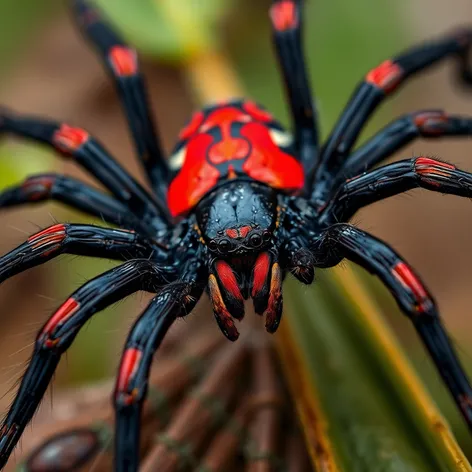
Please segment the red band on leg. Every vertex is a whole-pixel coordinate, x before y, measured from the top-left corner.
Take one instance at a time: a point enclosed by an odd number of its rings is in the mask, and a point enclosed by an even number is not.
[[[399,65],[390,60],[387,60],[374,69],[369,72],[366,77],[366,82],[370,83],[381,89],[386,93],[392,92],[401,83],[403,76],[403,71]]]
[[[291,29],[295,29],[298,25],[298,16],[296,6],[292,0],[284,0],[274,4],[270,9],[270,15],[273,26],[277,31],[283,32]]]
[[[124,353],[121,362],[120,368],[116,385],[116,395],[123,394],[129,394],[133,392],[128,392],[130,382],[135,374],[139,366],[142,357],[142,353],[139,349],[133,348],[128,348]],[[132,394],[126,398],[126,403],[131,403],[132,399]]]
[[[80,303],[73,298],[69,298],[54,314],[43,328],[42,333],[49,336],[57,327],[61,323],[62,323],[71,317],[80,307]]]
[[[78,128],[71,127],[67,124],[63,124],[60,129],[55,132],[53,138],[53,143],[56,148],[63,153],[67,155],[71,155],[81,147],[89,138],[89,134],[85,130]]]
[[[123,77],[131,76],[137,74],[138,68],[137,54],[135,50],[129,48],[124,46],[114,46],[110,51],[108,58],[111,65],[114,71],[118,76]]]

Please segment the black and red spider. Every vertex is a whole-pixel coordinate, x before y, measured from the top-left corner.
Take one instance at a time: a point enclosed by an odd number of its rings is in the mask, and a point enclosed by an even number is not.
[[[361,147],[352,151],[360,132],[377,107],[409,77],[450,56],[457,60],[461,81],[472,86],[472,72],[466,65],[472,42],[472,29],[463,30],[406,52],[370,71],[359,85],[325,144],[321,145],[301,45],[302,0],[275,0],[270,10],[276,52],[284,78],[294,126],[293,138],[262,108],[247,99],[218,104],[197,112],[181,133],[174,154],[166,160],[157,137],[135,51],[127,47],[86,0],[70,0],[78,23],[97,49],[116,84],[140,158],[153,193],[148,192],[120,166],[96,139],[82,129],[41,119],[18,116],[3,110],[0,115],[0,131],[30,138],[53,147],[63,157],[77,161],[109,190],[109,195],[68,177],[52,174],[31,176],[19,185],[5,190],[0,196],[0,205],[4,207],[56,199],[123,229],[59,223],[31,236],[27,241],[0,259],[0,281],[64,253],[123,260],[122,264],[82,285],[48,320],[36,338],[33,356],[0,431],[0,466],[4,466],[45,393],[61,357],[85,323],[100,310],[141,289],[157,294],[132,327],[122,356],[114,396],[116,414],[115,471],[137,471],[140,411],[146,395],[148,375],[153,355],[174,320],[188,314],[206,289],[211,299],[215,318],[224,334],[233,342],[239,337],[234,320],[244,318],[244,299],[252,298],[256,313],[264,315],[266,330],[276,332],[282,313],[282,280],[288,272],[307,285],[313,281],[315,268],[336,266],[345,257],[381,278],[412,322],[470,428],[472,424],[472,390],[443,327],[434,300],[409,265],[385,243],[347,223],[360,207],[417,187],[471,198],[472,175],[444,162],[423,156],[368,170],[417,137],[472,136],[472,118],[449,115],[440,111],[422,111],[398,118]]]

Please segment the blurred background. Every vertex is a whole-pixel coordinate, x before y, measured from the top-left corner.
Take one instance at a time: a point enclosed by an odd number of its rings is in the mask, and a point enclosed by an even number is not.
[[[125,128],[125,123],[113,89],[99,63],[78,35],[60,1],[2,0],[0,6],[0,103],[18,111],[47,116],[82,126],[98,137],[133,174],[141,178]],[[220,46],[233,61],[250,96],[261,102],[284,121],[286,112],[279,75],[273,59],[266,11],[270,1],[252,2],[248,0],[179,0],[188,15],[201,15],[202,30],[190,31],[185,45],[173,41],[171,32],[162,27],[163,18],[159,0],[102,0],[107,10],[131,41],[143,50],[143,63],[158,123],[167,149],[171,149],[176,135],[194,109],[176,59],[184,50],[191,51],[193,42],[210,41],[213,35],[221,38]],[[310,0],[306,20],[306,48],[324,136],[328,132],[356,84],[369,69],[414,43],[443,33],[472,19],[472,4],[467,0],[399,0],[395,2],[378,2],[374,0]],[[371,206],[357,215],[355,221],[361,227],[386,240],[416,268],[438,301],[447,328],[472,375],[472,300],[470,268],[472,264],[472,208],[469,200],[416,190]],[[1,286],[0,375],[1,393],[7,392],[0,402],[1,410],[10,403],[13,385],[23,371],[36,332],[58,304],[87,279],[111,267],[111,262],[66,256],[13,278]],[[124,334],[147,297],[138,295],[96,316],[80,335],[63,363],[55,384],[72,384],[100,378],[111,373],[117,364]],[[364,138],[400,114],[422,109],[443,108],[452,113],[467,114],[472,108],[472,93],[459,89],[451,78],[452,67],[449,62],[415,79],[381,109],[370,124]],[[421,375],[453,426],[466,450],[472,456],[461,421],[409,325],[402,319],[387,292],[369,277],[386,315],[397,332]],[[0,146],[0,187],[6,187],[33,173],[52,169],[90,181],[88,177],[41,148],[5,139]],[[0,252],[4,253],[22,242],[28,235],[56,221],[89,221],[57,204],[1,212]],[[417,141],[392,160],[426,154],[450,161],[466,170],[472,171],[472,146],[460,139],[449,141]]]

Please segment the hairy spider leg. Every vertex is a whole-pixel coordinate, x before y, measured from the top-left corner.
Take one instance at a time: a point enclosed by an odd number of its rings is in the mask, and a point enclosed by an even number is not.
[[[328,229],[323,236],[324,243],[321,248],[325,254],[338,252],[339,255],[359,265],[374,275],[378,276],[390,291],[402,310],[412,323],[427,350],[430,354],[436,368],[461,412],[469,428],[472,429],[472,389],[442,324],[435,302],[424,286],[422,282],[407,263],[392,249],[385,243],[367,233],[347,224],[339,224]]]
[[[270,15],[277,58],[284,80],[294,126],[296,149],[303,165],[306,177],[312,175],[317,162],[319,141],[317,121],[303,52],[302,31],[303,8],[301,0],[274,0],[270,9]]]
[[[158,275],[157,266],[148,260],[133,260],[125,263],[93,279],[82,286],[63,304],[59,308],[46,323],[37,336],[31,360],[26,370],[15,398],[0,429],[0,468],[5,466],[25,427],[30,422],[42,399],[53,376],[62,354],[69,348],[78,332],[91,317],[97,312],[135,292],[142,290],[150,291],[152,286],[164,283],[165,279]]]
[[[97,217],[108,223],[119,226],[139,230],[144,234],[153,234],[152,228],[144,224],[123,204],[112,197],[76,179],[55,173],[47,173],[43,174],[36,174],[28,177],[21,183],[10,187],[0,192],[0,208],[16,207],[27,204],[36,204],[49,201],[55,201],[63,203],[74,209],[81,211],[89,215]]]
[[[0,133],[10,133],[17,136],[25,137],[50,146],[57,151],[62,157],[71,158],[86,170],[106,187],[115,197],[143,219],[150,219],[161,227],[166,227],[167,210],[134,179],[105,149],[101,144],[86,131],[82,129],[40,118],[16,115],[12,114],[5,109],[0,110]]]
[[[406,115],[395,120],[383,129],[357,150],[348,156],[337,176],[334,186],[346,178],[350,178],[375,166],[392,155],[417,138],[434,139],[440,139],[444,137],[472,136],[472,118],[465,116],[450,115],[441,110],[425,110]]]
[[[161,202],[165,202],[168,182],[170,178],[170,171],[163,151],[155,131],[156,129],[147,94],[145,83],[139,68],[137,52],[126,44],[113,28],[106,22],[99,10],[85,0],[72,0],[72,8],[75,19],[84,35],[88,38],[97,51],[115,84],[125,112],[134,142],[137,153],[144,168],[148,179]],[[161,209],[166,208],[161,204]]]
[[[345,182],[321,216],[320,222],[333,224],[338,221],[347,221],[361,208],[394,195],[419,187],[444,194],[451,194],[468,198],[472,198],[472,174],[461,170],[451,164],[427,157],[421,157],[399,161],[360,175]]]
[[[11,277],[28,269],[44,263],[62,254],[71,254],[111,259],[124,260],[135,258],[148,258],[158,249],[133,231],[129,231],[99,227],[90,225],[68,224],[56,224],[32,235],[28,240],[0,258],[0,283]]]
[[[182,279],[163,288],[151,302],[143,313],[134,324],[128,336],[122,356],[115,388],[114,401],[116,416],[115,453],[115,472],[137,472],[139,467],[140,420],[143,403],[147,395],[149,374],[154,355],[171,325],[177,317],[186,315],[193,309],[201,295],[205,286],[205,277],[199,276],[194,260],[181,271],[184,275]]]
[[[467,54],[470,49],[472,41],[472,30],[460,30],[455,33],[433,42],[426,43],[403,53],[392,60],[387,60],[369,72],[357,88],[344,110],[322,149],[321,162],[316,171],[311,199],[316,205],[321,206],[325,203],[332,186],[332,180],[350,152],[365,124],[379,105],[410,77],[422,71],[444,59],[453,56],[458,57],[460,77],[467,85],[472,85],[472,74],[467,65]]]

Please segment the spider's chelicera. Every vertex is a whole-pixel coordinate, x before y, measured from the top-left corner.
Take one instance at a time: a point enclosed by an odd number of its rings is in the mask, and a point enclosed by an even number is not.
[[[97,140],[84,130],[46,120],[20,116],[1,110],[0,132],[26,137],[49,145],[90,172],[110,193],[105,193],[69,177],[55,174],[35,175],[0,194],[1,207],[51,200],[60,201],[123,229],[77,224],[56,224],[29,237],[27,241],[0,259],[0,281],[65,253],[123,260],[122,264],[84,284],[50,317],[37,336],[32,358],[0,431],[0,466],[4,466],[43,397],[61,357],[85,323],[100,310],[140,289],[157,294],[131,328],[122,357],[114,394],[116,414],[115,470],[128,472],[138,470],[139,421],[153,355],[175,318],[188,315],[206,289],[211,299],[215,318],[223,333],[233,342],[239,337],[234,320],[244,317],[244,301],[251,297],[256,312],[265,316],[266,330],[275,333],[282,315],[282,280],[288,272],[307,285],[313,281],[315,267],[332,267],[346,257],[381,278],[412,322],[469,427],[472,427],[472,390],[441,323],[435,303],[416,274],[402,258],[384,242],[347,223],[359,208],[416,187],[471,198],[472,175],[442,161],[422,156],[370,170],[414,138],[472,135],[472,118],[449,115],[441,111],[420,111],[397,119],[356,150],[352,150],[361,131],[375,109],[409,77],[452,55],[458,61],[461,81],[472,85],[472,73],[466,65],[472,42],[472,30],[463,30],[406,52],[370,71],[360,83],[324,145],[319,144],[316,119],[301,47],[301,0],[275,0],[270,10],[276,50],[287,91],[294,128],[293,138],[261,107],[246,99],[217,104],[196,113],[181,133],[173,155],[166,160],[155,132],[135,51],[127,47],[86,0],[70,0],[79,25],[97,49],[116,84],[140,159],[153,192],[149,193],[119,165]]]

